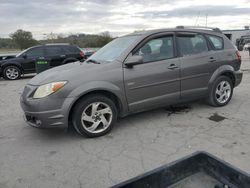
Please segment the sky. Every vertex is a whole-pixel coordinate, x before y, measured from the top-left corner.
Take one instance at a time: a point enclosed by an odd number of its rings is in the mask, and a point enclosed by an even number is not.
[[[250,0],[159,0],[70,0],[35,0],[31,1],[27,0],[0,0],[0,37],[7,37],[16,30],[21,29],[31,31],[35,39],[44,39],[50,32],[65,35],[82,33],[97,34],[102,32],[109,31],[113,37],[120,36],[138,30],[143,30],[174,27],[178,25],[201,26],[218,27],[222,29],[241,29],[245,26],[250,24]]]

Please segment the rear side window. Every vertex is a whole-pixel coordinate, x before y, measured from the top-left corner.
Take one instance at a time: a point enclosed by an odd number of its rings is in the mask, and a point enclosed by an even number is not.
[[[63,46],[63,50],[67,53],[72,53],[70,54],[75,53],[79,53],[80,51],[81,50],[77,47],[75,46],[71,46],[69,45],[67,46]]]
[[[211,42],[215,50],[222,50],[223,48],[223,39],[222,38],[217,36],[207,35],[207,36]]]
[[[184,35],[178,35],[178,42],[180,54],[183,56],[191,55],[206,52],[208,51],[207,41],[206,40],[202,35],[198,34],[197,35],[187,34],[188,35],[182,34]]]
[[[46,53],[48,56],[63,55],[63,52],[61,48],[57,46],[50,46],[46,47]]]

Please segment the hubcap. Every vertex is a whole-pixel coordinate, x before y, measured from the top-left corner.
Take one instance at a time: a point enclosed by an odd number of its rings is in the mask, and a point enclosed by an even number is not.
[[[229,99],[231,95],[231,86],[228,81],[223,81],[219,83],[216,89],[216,95],[215,93],[216,99],[217,101],[222,104],[227,102]]]
[[[100,133],[106,130],[110,125],[112,121],[112,115],[113,117],[112,111],[109,105],[106,104],[101,102],[94,102],[96,103],[92,103],[85,108],[82,114],[81,119],[82,127],[83,125],[84,129],[91,133]]]
[[[12,68],[8,68],[6,71],[6,75],[8,79],[14,79],[18,78],[19,74],[18,70],[16,68],[10,67]]]

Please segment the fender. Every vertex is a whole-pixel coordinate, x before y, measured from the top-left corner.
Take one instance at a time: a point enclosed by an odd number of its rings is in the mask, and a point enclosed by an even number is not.
[[[80,61],[76,58],[68,58],[62,61],[64,62],[60,63],[63,65],[67,63],[68,60],[69,62]]]
[[[20,63],[16,61],[8,61],[1,63],[0,67],[2,68],[2,72],[3,70],[6,66],[12,66],[10,65],[17,66],[19,69],[20,67],[21,72],[23,72],[23,69]]]
[[[116,96],[121,104],[122,109],[122,114],[124,114],[124,115],[128,113],[128,106],[126,100],[125,92],[120,90],[120,88],[113,84],[109,82],[103,81],[95,81],[91,82],[88,82],[78,87],[71,92],[68,96],[68,97],[72,97],[75,98],[70,107],[71,109],[72,107],[78,99],[87,94],[91,92],[97,91],[105,91],[111,93]],[[122,86],[121,88],[123,88]]]
[[[209,90],[211,88],[212,84],[215,80],[217,78],[221,75],[225,73],[231,73],[234,77],[235,79],[234,68],[232,66],[228,65],[223,65],[221,66],[215,70],[211,77],[209,81],[208,88],[209,86]]]

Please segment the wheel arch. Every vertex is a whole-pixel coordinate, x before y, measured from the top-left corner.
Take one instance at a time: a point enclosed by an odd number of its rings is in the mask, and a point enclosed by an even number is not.
[[[99,94],[105,96],[110,99],[114,102],[117,108],[118,112],[118,116],[123,116],[124,112],[125,111],[123,106],[122,103],[121,99],[113,92],[105,89],[97,89],[93,90],[90,90],[80,95],[79,96],[72,104],[68,113],[68,120],[71,121],[72,117],[72,113],[74,108],[79,101],[86,97],[91,95],[95,95]]]
[[[230,78],[232,80],[233,86],[235,86],[235,82],[236,80],[234,72],[234,68],[232,66],[228,65],[225,65],[220,67],[215,71],[214,72],[209,81],[209,87],[210,89],[212,85],[216,79],[220,76],[226,76]]]
[[[71,58],[67,58],[63,60],[61,64],[63,65],[64,64],[68,64],[66,63],[71,62],[80,61],[76,58],[70,57]]]
[[[23,69],[21,65],[19,64],[21,63],[13,62],[9,62],[7,63],[3,63],[1,66],[2,70],[4,71],[5,68],[9,66],[15,66],[19,68],[22,74],[24,70]]]

